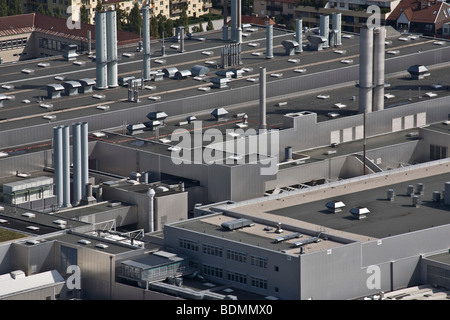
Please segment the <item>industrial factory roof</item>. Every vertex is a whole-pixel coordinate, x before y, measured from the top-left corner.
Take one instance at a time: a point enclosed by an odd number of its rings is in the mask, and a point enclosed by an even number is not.
[[[433,201],[433,191],[442,191],[446,182],[450,181],[450,173],[445,169],[445,164],[412,169],[411,172],[404,168],[367,176],[370,180],[360,177],[354,180],[350,179],[342,183],[338,182],[324,186],[328,189],[325,193],[321,187],[307,189],[292,193],[280,198],[274,197],[238,204],[218,206],[218,209],[230,210],[238,213],[273,219],[286,219],[300,223],[307,223],[313,228],[323,228],[327,230],[337,230],[358,235],[375,238],[382,238],[396,235],[449,224],[450,220],[450,207],[443,204],[442,200],[437,202]],[[418,184],[423,184],[424,194],[417,194],[421,204],[417,207],[413,205],[413,197],[407,194],[407,187],[412,185],[416,193]],[[332,213],[327,209],[326,204],[331,201],[342,201],[345,205],[341,212]],[[350,212],[351,208],[367,208],[369,212],[366,217],[360,220],[354,219]],[[395,194],[394,201],[387,200],[387,192],[391,188]]]

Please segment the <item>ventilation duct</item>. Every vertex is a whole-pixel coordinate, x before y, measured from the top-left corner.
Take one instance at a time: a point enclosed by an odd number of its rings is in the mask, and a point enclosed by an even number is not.
[[[298,45],[295,51],[297,53],[303,52],[303,48],[302,39],[303,36],[302,31],[302,19],[296,19],[296,41],[298,44]]]
[[[118,87],[118,76],[117,41],[117,28],[116,11],[111,10],[106,12],[107,51],[107,56],[108,60],[107,65],[107,72],[108,76],[107,79],[108,87]]]
[[[373,107],[373,111],[384,110],[384,98],[385,76],[385,45],[386,31],[385,27],[381,27],[374,30],[374,76]]]
[[[53,164],[54,168],[55,188],[56,198],[57,204],[56,202],[58,208],[62,207],[63,201],[63,148],[62,131],[62,127],[53,127],[54,135],[54,139]]]
[[[321,15],[320,18],[320,36],[325,38],[327,42],[323,43],[323,47],[325,48],[329,47],[329,16],[327,15]]]
[[[63,200],[62,207],[66,208],[71,207],[70,198],[70,149],[69,126],[63,126],[62,131],[62,149],[63,153],[62,158],[63,168]]]
[[[262,67],[260,69],[260,97],[259,101],[260,111],[260,122],[259,129],[262,130],[266,130],[266,68]]]
[[[107,76],[108,78],[107,65],[107,45],[106,22],[106,12],[95,12],[95,36],[96,58],[96,89],[105,89],[108,87]]]
[[[146,81],[150,80],[150,68],[151,70],[150,61],[150,21],[149,6],[145,6],[142,8],[143,12],[143,77],[144,81]]]
[[[147,195],[149,198],[148,202],[149,206],[148,225],[148,232],[153,232],[154,230],[154,202],[155,190],[151,188],[148,189]]]
[[[341,36],[341,13],[333,13],[332,16],[332,28],[335,32],[336,37],[335,39],[335,43],[337,46],[342,45]]]
[[[82,161],[81,152],[81,125],[78,123],[72,125],[73,147],[73,203],[72,201],[73,206],[77,206],[81,202],[82,196],[82,186],[81,179],[82,181],[81,172]]]
[[[267,21],[266,24],[266,58],[269,59],[273,58],[273,27],[270,23],[270,21]]]
[[[373,70],[373,28],[361,28],[360,33],[360,52],[359,75],[359,113],[372,112],[372,102]]]

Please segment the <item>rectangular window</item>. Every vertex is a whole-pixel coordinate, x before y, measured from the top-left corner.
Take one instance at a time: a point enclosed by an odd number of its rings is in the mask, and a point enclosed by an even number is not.
[[[202,247],[202,251],[204,254],[211,255],[219,257],[222,257],[223,253],[223,251],[221,247],[216,246],[207,244],[203,244]]]
[[[247,284],[247,276],[243,274],[235,272],[228,271],[227,276],[228,280],[234,282],[238,283]]]
[[[60,262],[60,266],[61,270],[66,271],[68,266],[72,265],[76,265],[78,264],[77,259],[77,249],[65,246],[61,246]]]
[[[261,268],[267,268],[267,258],[259,257],[255,256],[251,256],[251,265],[254,266]]]
[[[265,289],[267,289],[267,281],[268,280],[255,277],[251,277],[251,286],[258,288]]]
[[[246,253],[244,253],[228,249],[227,252],[227,259],[230,260],[242,263],[246,263]]]
[[[207,276],[210,276],[218,278],[222,278],[223,276],[223,269],[221,268],[216,267],[208,265],[203,265],[203,274]]]
[[[199,246],[197,241],[196,241],[185,239],[180,238],[179,241],[179,246],[182,248],[193,251],[199,251]]]

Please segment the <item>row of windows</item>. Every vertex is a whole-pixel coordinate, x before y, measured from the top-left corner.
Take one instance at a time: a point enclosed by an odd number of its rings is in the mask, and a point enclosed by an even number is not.
[[[19,39],[15,39],[0,41],[0,50],[11,50],[25,47],[27,43],[27,38],[17,38]]]
[[[247,254],[243,252],[227,249],[226,252],[226,259],[234,261],[241,263],[247,263]],[[221,247],[209,244],[202,244],[202,253],[208,255],[219,257],[223,257],[223,248]],[[179,246],[182,248],[193,251],[199,251],[199,245],[197,241],[187,239],[179,238]],[[267,258],[250,255],[250,264],[257,267],[267,269]]]
[[[47,49],[55,51],[64,52],[69,44],[70,43],[68,43],[53,39],[41,38],[39,38],[39,48]]]
[[[230,281],[242,284],[247,284],[249,276],[237,272],[227,271],[227,279]],[[203,274],[208,276],[212,276],[218,278],[223,278],[223,269],[208,265],[203,265]],[[250,285],[255,288],[268,289],[268,284],[267,279],[260,278],[252,276],[250,278]]]

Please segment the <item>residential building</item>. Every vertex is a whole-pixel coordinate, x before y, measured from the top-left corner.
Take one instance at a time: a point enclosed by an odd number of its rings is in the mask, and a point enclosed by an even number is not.
[[[386,23],[401,31],[413,33],[417,33],[434,36],[441,36],[445,35],[444,25],[450,22],[450,4],[444,1],[430,0],[403,0],[393,11],[391,15],[387,18]]]

